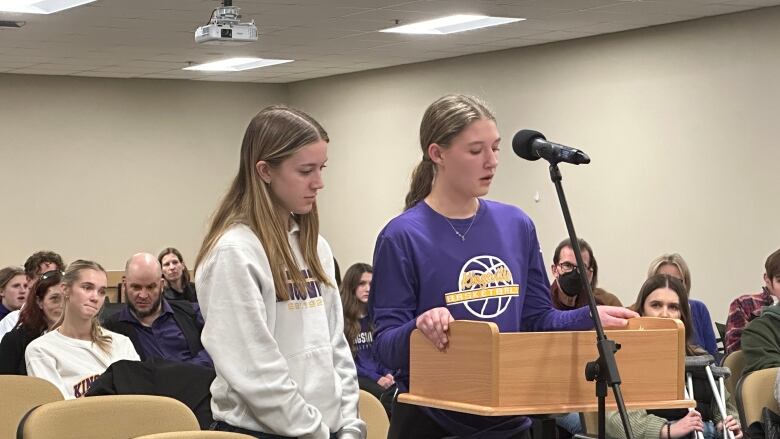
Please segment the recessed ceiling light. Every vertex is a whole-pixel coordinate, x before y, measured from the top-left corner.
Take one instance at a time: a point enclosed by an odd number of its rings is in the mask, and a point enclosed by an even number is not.
[[[241,71],[281,64],[295,61],[293,60],[267,59],[248,57],[238,57],[186,67],[182,70],[213,71],[223,71],[230,72]]]
[[[454,15],[435,19],[381,30],[380,32],[414,34],[431,34],[435,35],[448,34],[505,24],[525,20],[524,18],[494,17],[479,15]]]
[[[5,12],[40,14],[49,14],[54,13],[96,1],[97,0],[2,0],[0,3],[0,11]]]

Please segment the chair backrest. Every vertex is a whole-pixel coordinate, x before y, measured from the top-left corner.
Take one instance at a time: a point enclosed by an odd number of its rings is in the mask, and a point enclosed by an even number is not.
[[[739,413],[743,431],[747,431],[749,426],[754,422],[761,420],[761,412],[765,406],[776,412],[780,412],[778,407],[778,403],[775,399],[774,392],[775,383],[779,368],[775,368],[765,369],[753,372],[746,375],[739,380],[737,387],[736,396],[737,406]]]
[[[360,417],[367,425],[367,439],[386,439],[389,431],[389,420],[384,407],[378,399],[368,392],[360,389],[359,408],[359,413]]]
[[[199,424],[191,410],[184,404],[171,398],[145,395],[113,395],[82,398],[45,404],[31,411],[20,427],[22,434],[21,439],[121,439],[147,434],[180,431],[191,431],[199,429]]]
[[[745,359],[742,351],[735,351],[726,355],[721,361],[721,365],[730,369],[731,375],[725,381],[725,385],[730,394],[734,395],[736,392],[737,384],[742,376],[742,372],[745,366]]]
[[[63,395],[55,386],[48,381],[35,377],[15,375],[0,375],[0,408],[0,438],[15,438],[18,424],[25,414],[32,409],[43,404],[63,400]]]
[[[717,330],[719,336],[716,340],[716,343],[719,343],[718,352],[725,352],[725,342],[726,324],[717,322],[715,322],[715,326]]]
[[[598,412],[581,412],[580,415],[580,420],[582,424],[583,431],[587,436],[596,437],[598,436]]]
[[[215,431],[184,431],[180,432],[173,432],[153,434],[135,437],[134,439],[253,439],[253,437],[245,434],[229,432]]]

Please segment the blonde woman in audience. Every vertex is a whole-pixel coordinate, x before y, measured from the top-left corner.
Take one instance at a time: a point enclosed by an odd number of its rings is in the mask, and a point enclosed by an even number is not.
[[[629,420],[635,438],[645,438],[674,439],[688,437],[697,430],[703,432],[705,439],[712,439],[722,436],[723,423],[710,386],[706,379],[693,378],[694,393],[697,403],[696,410],[681,409],[645,410],[629,411]],[[709,354],[697,344],[692,336],[692,321],[686,288],[682,282],[670,275],[659,274],[649,277],[641,288],[635,303],[638,313],[642,316],[678,319],[682,321],[686,331],[687,342],[686,347],[686,355],[693,356]],[[734,433],[735,439],[741,439],[743,435],[736,410],[727,393],[726,406],[726,427]],[[607,414],[606,431],[608,437],[623,439],[625,435],[619,413],[613,412]]]
[[[197,302],[197,295],[194,283],[190,282],[189,273],[181,253],[176,248],[168,247],[159,253],[158,260],[162,268],[165,282],[165,287],[163,293],[164,298],[168,300],[185,300],[191,302]]]
[[[25,301],[28,289],[27,288],[28,282],[24,270],[18,267],[6,267],[0,270],[0,320],[4,319],[8,314],[21,308]]]
[[[63,291],[65,304],[62,316],[49,332],[31,342],[27,348],[25,355],[28,374],[46,379],[58,387],[66,399],[83,397],[93,382],[114,362],[125,359],[138,361],[139,358],[130,340],[124,336],[104,329],[99,325],[98,314],[105,300],[107,281],[105,269],[93,261],[77,260],[69,265],[63,276]]]
[[[34,283],[35,289],[29,292],[26,302],[20,313],[17,326],[3,337],[0,343],[0,374],[13,374],[26,375],[25,352],[27,346],[34,340],[52,328],[61,319],[64,303],[64,296],[62,290],[62,271],[54,270],[43,274]]]
[[[322,127],[306,113],[284,106],[272,106],[261,110],[251,121],[244,136],[238,173],[216,211],[196,261],[196,281],[201,309],[206,321],[201,341],[213,360],[217,377],[211,387],[215,430],[241,432],[258,438],[355,439],[365,437],[365,425],[357,413],[359,391],[354,362],[343,332],[342,307],[335,281],[333,255],[328,244],[319,234],[316,195],[323,186],[323,170],[327,161],[328,137]]]
[[[718,352],[716,339],[710,314],[706,306],[703,302],[690,298],[691,284],[691,274],[687,264],[680,254],[676,253],[671,254],[663,254],[652,261],[648,270],[648,278],[657,274],[667,274],[677,279],[683,283],[690,305],[692,319],[694,339],[695,343],[703,348],[711,355],[716,358],[721,358]]]

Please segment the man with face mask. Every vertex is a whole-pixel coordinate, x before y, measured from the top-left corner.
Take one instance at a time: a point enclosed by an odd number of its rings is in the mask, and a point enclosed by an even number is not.
[[[153,255],[146,253],[139,253],[130,258],[127,262],[123,279],[123,289],[126,293],[127,303],[119,312],[108,318],[104,325],[106,329],[125,335],[131,340],[142,361],[151,358],[161,358],[173,361],[185,362],[213,368],[212,360],[201,344],[200,337],[204,325],[204,321],[197,304],[183,301],[166,301],[162,295],[163,281],[161,266]]]
[[[551,286],[551,294],[553,306],[561,310],[570,310],[579,308],[587,305],[587,293],[580,281],[576,258],[569,239],[565,239],[555,249],[551,271],[554,280]],[[622,306],[620,300],[614,295],[607,292],[601,288],[597,288],[598,266],[591,247],[585,240],[580,238],[579,242],[586,273],[598,305]]]
[[[754,294],[747,294],[734,299],[730,305],[724,342],[726,352],[729,353],[740,350],[743,331],[750,322],[759,318],[765,312],[770,309],[779,309],[776,305],[780,296],[780,248],[768,257],[765,263],[765,271],[763,276],[764,286],[761,292]],[[773,313],[772,317],[765,318],[764,323],[770,323],[774,326],[780,325],[780,315]],[[780,350],[780,345],[774,347]]]

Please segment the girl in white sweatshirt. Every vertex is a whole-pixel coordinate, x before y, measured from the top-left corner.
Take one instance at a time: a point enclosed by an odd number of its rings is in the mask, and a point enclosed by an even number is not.
[[[357,439],[365,437],[365,425],[358,417],[358,383],[352,356],[343,333],[343,318],[339,294],[335,284],[333,257],[329,244],[319,235],[316,196],[323,187],[322,173],[327,159],[328,137],[322,127],[307,114],[285,106],[273,106],[264,109],[251,120],[243,139],[239,172],[215,213],[197,258],[195,280],[205,324],[202,334],[203,345],[213,358],[217,377],[211,387],[215,430],[241,432],[258,438]]]
[[[105,300],[105,292],[107,281],[105,270],[96,262],[77,260],[69,265],[63,276],[63,291],[65,298],[65,306],[60,321],[54,325],[50,331],[30,343],[24,353],[28,375],[44,378],[58,387],[66,399],[83,397],[89,389],[92,383],[114,362],[125,359],[139,361],[139,357],[129,339],[122,335],[103,329],[98,323],[98,314]]]

